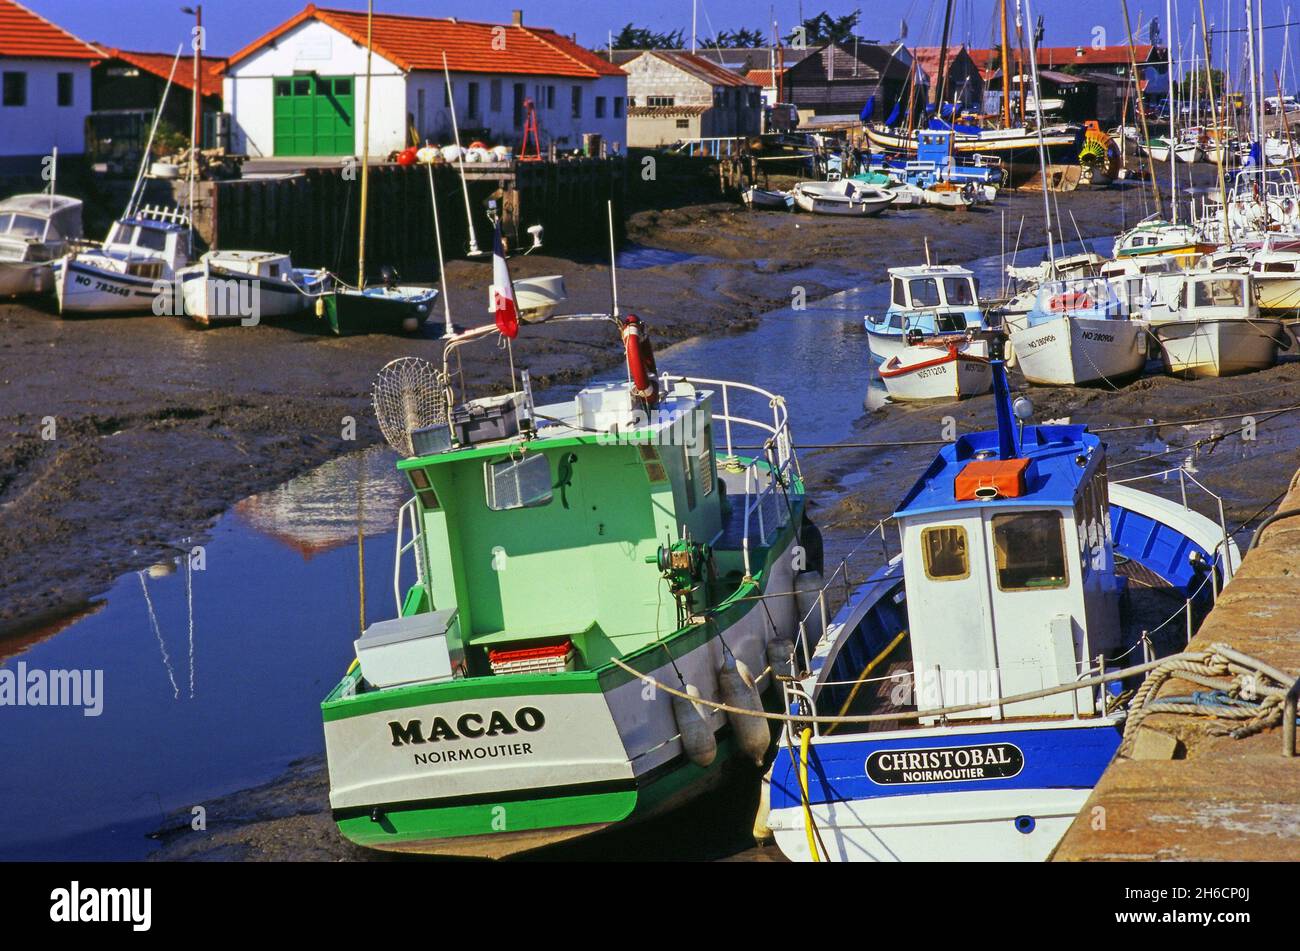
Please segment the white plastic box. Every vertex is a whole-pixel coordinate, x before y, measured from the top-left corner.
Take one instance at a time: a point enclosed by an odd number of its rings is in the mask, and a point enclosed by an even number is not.
[[[382,688],[450,680],[462,660],[457,610],[452,608],[443,610],[378,622],[369,626],[354,644],[363,676],[372,685]]]

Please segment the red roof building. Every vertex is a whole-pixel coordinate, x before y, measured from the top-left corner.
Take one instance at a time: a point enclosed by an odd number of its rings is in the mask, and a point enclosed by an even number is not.
[[[0,0],[0,174],[26,175],[39,170],[39,162],[56,147],[64,154],[82,154],[85,149],[84,121],[91,108],[91,63],[103,57],[101,51],[14,0]]]
[[[727,68],[701,55],[672,50],[650,50],[624,63],[628,75],[629,117],[628,141],[635,146],[653,147],[683,140],[736,137],[758,134],[762,129],[762,87],[739,72]]]
[[[566,148],[579,147],[588,133],[595,133],[609,146],[626,144],[626,74],[613,64],[552,29],[525,25],[521,12],[510,25],[379,13],[373,17],[370,153],[382,155],[408,145],[412,126],[423,141],[446,145],[453,137],[451,101],[457,125],[467,139],[482,139],[490,144],[518,145],[530,108],[536,112],[543,142]],[[367,22],[365,11],[318,8],[313,4],[231,56],[225,65],[225,109],[233,115],[234,149],[262,156],[322,156],[360,153],[364,118]],[[444,62],[452,77],[453,99],[449,101],[443,74]]]

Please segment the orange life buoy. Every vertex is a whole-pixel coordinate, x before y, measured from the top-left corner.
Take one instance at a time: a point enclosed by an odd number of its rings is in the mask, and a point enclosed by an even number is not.
[[[643,332],[644,326],[635,315],[629,315],[623,326],[622,334],[629,373],[631,377],[635,394],[652,407],[658,403],[657,370],[652,346],[648,337]]]

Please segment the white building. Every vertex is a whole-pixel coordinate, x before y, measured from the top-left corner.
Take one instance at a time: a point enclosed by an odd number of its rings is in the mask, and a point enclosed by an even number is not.
[[[91,63],[103,58],[103,53],[12,0],[0,0],[0,171],[29,174],[40,170],[39,161],[56,147],[65,155],[79,155],[85,151],[85,121],[91,109]]]
[[[370,154],[382,156],[411,144],[411,126],[422,140],[443,146],[453,141],[452,120],[443,68],[445,56],[454,95],[455,115],[465,145],[474,140],[518,146],[524,134],[528,99],[535,104],[543,151],[553,142],[562,150],[582,147],[584,133],[599,133],[609,149],[626,147],[626,75],[617,67],[552,30],[525,26],[517,10],[512,24],[502,25],[384,14],[373,17]],[[361,155],[365,104],[367,18],[364,12],[317,9],[313,5],[229,58],[223,86],[225,110],[232,115],[232,149],[255,157]]]

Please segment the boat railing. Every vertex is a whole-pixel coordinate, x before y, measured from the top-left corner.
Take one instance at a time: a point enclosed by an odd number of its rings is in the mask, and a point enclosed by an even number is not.
[[[412,553],[415,575],[415,584],[425,588],[427,603],[432,603],[432,594],[428,589],[428,582],[424,563],[423,534],[420,522],[417,500],[413,497],[401,506],[398,514],[396,535],[393,583],[397,615],[402,616],[405,599],[402,587],[403,559],[408,552]]]
[[[800,669],[806,673],[811,670],[812,660],[821,639],[827,632],[836,613],[851,600],[855,589],[868,580],[873,570],[890,563],[894,557],[889,548],[887,526],[893,519],[881,519],[840,560],[815,593],[813,603],[797,620],[797,636],[790,660],[792,669]]]
[[[1221,536],[1211,552],[1211,560],[1219,565],[1220,571],[1209,571],[1207,577],[1213,581],[1211,592],[1215,602],[1222,589],[1233,577],[1237,559],[1230,533],[1227,527],[1225,507],[1222,497],[1209,488],[1182,465],[1123,479],[1112,480],[1115,484],[1126,485],[1145,480],[1169,481],[1171,476],[1177,476],[1181,506],[1187,512],[1203,514],[1189,504],[1188,482],[1211,499],[1216,507],[1216,514]],[[1189,624],[1191,623],[1190,606],[1192,599],[1189,598]]]
[[[752,541],[756,539],[758,547],[766,547],[777,530],[784,526],[789,516],[789,509],[783,500],[794,480],[802,481],[802,474],[789,429],[788,409],[783,397],[755,385],[731,381],[671,375],[665,377],[665,384],[677,379],[696,387],[712,389],[721,403],[720,412],[716,403],[712,419],[722,423],[726,465],[744,473],[744,495],[742,548],[746,577],[752,577],[751,560]],[[732,407],[738,393],[752,394],[766,400],[771,412],[771,421],[743,415]],[[759,437],[760,445],[741,445],[735,440],[738,433]],[[742,465],[739,452],[743,449],[759,452]],[[771,519],[766,510],[770,506],[776,511]]]
[[[887,684],[898,708],[900,728],[921,727],[924,720],[942,720],[952,708],[980,704],[995,712],[995,718],[1015,716],[1015,703],[1004,704],[1002,684],[1005,674],[1017,674],[1018,686],[1014,693],[1060,688],[1058,692],[1071,694],[1072,708],[1067,717],[1072,720],[1086,720],[1108,711],[1105,691],[1096,691],[1092,685],[1075,688],[1070,684],[1100,676],[1140,650],[1140,657],[1130,662],[1149,661],[1153,656],[1150,639],[1144,634],[1123,654],[1109,659],[1102,655],[1074,662],[1075,674],[1072,680],[1064,677],[1057,665],[1038,663],[1003,663],[988,671],[950,671],[934,667],[922,672],[919,683],[915,669],[895,671],[871,677],[858,677],[851,680],[818,681],[812,690],[806,680],[782,679],[784,708],[794,716],[849,716],[852,697],[869,695]],[[817,697],[832,687],[851,691],[850,697],[833,709],[818,710]],[[811,722],[809,726],[817,737],[835,733],[840,724]],[[1039,685],[1035,689],[1024,682],[1026,671],[1038,671]],[[889,720],[888,712],[876,711],[882,722]],[[925,707],[920,707],[921,700],[930,701]]]

